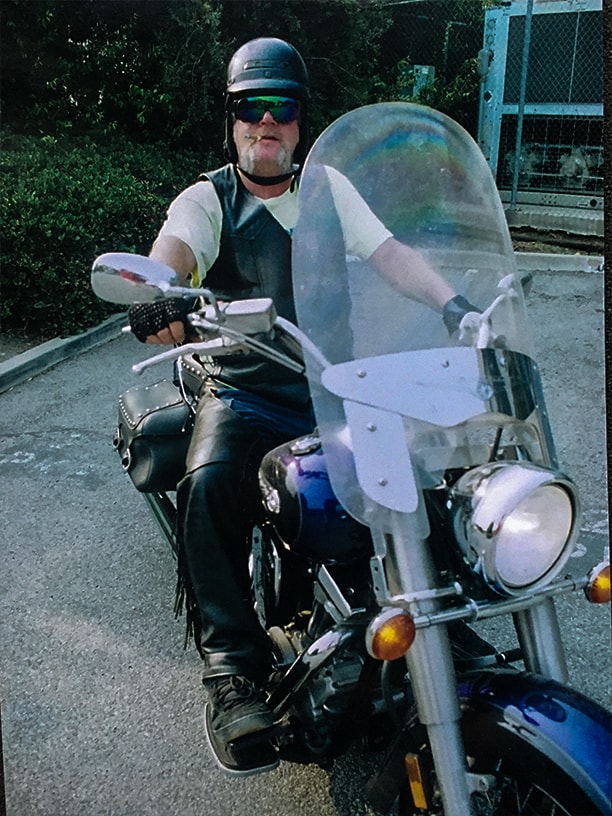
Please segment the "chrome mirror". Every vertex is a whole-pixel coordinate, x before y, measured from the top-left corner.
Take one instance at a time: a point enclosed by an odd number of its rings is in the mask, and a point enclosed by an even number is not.
[[[117,252],[103,254],[94,261],[91,274],[91,283],[94,293],[103,300],[119,304],[130,304],[138,302],[148,302],[167,297],[180,283],[174,269],[149,257],[134,254]]]

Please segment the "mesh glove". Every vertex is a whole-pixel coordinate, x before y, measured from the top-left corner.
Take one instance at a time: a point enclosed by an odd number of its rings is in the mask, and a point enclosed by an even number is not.
[[[471,304],[466,298],[461,295],[456,295],[444,305],[442,313],[443,321],[448,332],[449,336],[455,333],[459,329],[462,318],[469,312],[474,312],[481,313],[481,310]]]
[[[135,304],[131,306],[128,312],[129,323],[131,331],[140,342],[145,342],[148,336],[157,334],[162,330],[169,327],[172,322],[182,322],[188,328],[187,316],[193,309],[193,301],[180,298],[170,298],[152,302]]]

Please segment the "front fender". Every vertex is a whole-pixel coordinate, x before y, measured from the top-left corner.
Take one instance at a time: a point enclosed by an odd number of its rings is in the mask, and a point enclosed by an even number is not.
[[[461,726],[467,756],[488,760],[494,766],[498,759],[505,757],[528,775],[533,774],[535,768],[557,768],[563,777],[573,780],[579,790],[603,813],[610,813],[612,762],[612,747],[611,714],[583,695],[554,681],[512,669],[499,668],[465,673],[458,678],[458,691],[462,712]],[[380,767],[367,786],[368,800],[381,812],[389,811],[406,779],[404,756],[407,751],[415,751],[427,739],[424,727],[420,725],[413,707],[407,717],[404,727],[393,739]]]
[[[604,812],[609,812],[612,795],[612,715],[593,701],[578,692],[555,681],[526,673],[492,670],[466,674],[459,678],[459,694],[463,713],[462,720],[464,739],[469,753],[471,743],[482,751],[490,737],[495,743],[491,748],[517,754],[523,753],[527,762],[530,751],[525,752],[526,743],[558,767]]]

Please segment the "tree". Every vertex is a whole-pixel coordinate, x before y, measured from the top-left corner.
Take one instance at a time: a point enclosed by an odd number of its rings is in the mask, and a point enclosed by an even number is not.
[[[34,135],[85,134],[98,138],[119,134],[137,142],[163,141],[208,150],[220,141],[225,67],[231,54],[239,44],[255,36],[279,36],[292,42],[303,53],[313,77],[315,130],[325,125],[341,112],[379,97],[383,83],[377,68],[380,37],[392,20],[378,1],[362,5],[356,0],[337,0],[327,3],[290,0],[49,0],[4,0],[2,7],[2,112],[5,125],[17,132]]]
[[[2,54],[2,100],[4,124],[14,131],[35,135],[84,134],[99,138],[119,134],[139,143],[162,140],[178,141],[191,129],[210,118],[219,103],[218,92],[222,79],[222,51],[219,33],[219,3],[202,0],[122,0],[116,3],[109,0],[28,0],[4,0],[2,8],[3,45]]]

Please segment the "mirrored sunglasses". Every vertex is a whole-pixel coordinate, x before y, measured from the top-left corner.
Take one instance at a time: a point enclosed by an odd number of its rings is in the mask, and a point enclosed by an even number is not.
[[[237,120],[249,123],[257,123],[262,119],[266,111],[270,112],[275,121],[279,124],[286,124],[298,120],[300,109],[300,102],[292,98],[280,96],[258,96],[254,97],[243,97],[234,103],[234,115]]]

